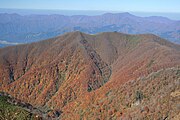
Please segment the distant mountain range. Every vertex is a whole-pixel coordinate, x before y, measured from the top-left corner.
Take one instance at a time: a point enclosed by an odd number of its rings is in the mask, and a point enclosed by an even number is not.
[[[114,31],[133,34],[139,34],[150,33],[154,34],[171,41],[171,42],[180,43],[180,21],[176,21],[163,17],[151,16],[153,17],[140,17],[127,13],[117,13],[115,14],[109,13],[101,15],[93,16],[78,15],[72,16],[56,15],[58,14],[50,15],[25,15],[23,16],[18,14],[14,14],[0,13],[0,40],[16,43],[28,43],[45,39],[49,38],[68,32],[75,31],[79,31],[91,34],[94,34],[102,32],[110,32]]]

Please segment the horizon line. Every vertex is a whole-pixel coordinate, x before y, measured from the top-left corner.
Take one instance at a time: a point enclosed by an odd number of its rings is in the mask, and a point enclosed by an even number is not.
[[[81,9],[51,9],[37,8],[0,8],[1,9],[7,9],[12,10],[10,9],[21,10],[40,10],[44,11],[42,10],[55,11],[91,11],[106,12],[129,12],[127,13],[131,12],[135,12],[139,13],[137,12],[142,13],[173,13],[180,14],[180,12],[171,12],[173,11],[169,12],[155,11],[127,11],[113,10],[91,10],[85,9],[87,10],[83,9],[79,10]]]

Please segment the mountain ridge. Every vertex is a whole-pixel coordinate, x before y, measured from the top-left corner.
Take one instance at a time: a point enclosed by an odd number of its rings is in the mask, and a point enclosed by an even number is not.
[[[132,107],[139,99],[138,97],[136,102],[134,91],[143,90],[136,93],[139,95],[146,95],[140,103],[138,103],[144,110],[144,106],[149,108],[148,114],[150,118],[158,115],[162,118],[166,111],[170,110],[169,117],[173,118],[177,112],[176,108],[172,109],[165,108],[163,105],[167,106],[166,102],[158,106],[164,109],[153,108],[150,106],[154,106],[159,103],[153,102],[153,95],[157,99],[171,101],[171,99],[175,101],[172,105],[176,105],[177,101],[176,97],[172,98],[167,97],[173,92],[180,90],[175,83],[179,79],[180,51],[180,45],[169,42],[155,35],[150,34],[132,35],[115,32],[107,32],[94,35],[91,35],[76,31],[43,41],[35,42],[35,43],[12,46],[0,49],[0,90],[8,93],[14,97],[32,105],[45,112],[52,110],[58,111],[61,114],[60,119],[81,119],[85,118],[90,119],[100,118],[98,119],[122,118],[123,116],[128,119],[129,116],[143,119],[144,112],[140,113],[139,105]],[[148,87],[144,91],[143,82],[144,79],[148,79],[146,83]],[[158,97],[157,93],[163,96],[162,99]],[[154,88],[156,92],[152,92]],[[160,92],[164,90],[167,92]],[[147,106],[144,105],[148,102]]]
[[[24,16],[16,14],[0,14],[1,18],[0,23],[0,29],[1,33],[0,39],[10,42],[14,42],[27,43],[36,41],[53,37],[57,36],[57,35],[78,30],[82,32],[87,32],[85,33],[93,34],[101,32],[112,32],[114,31],[126,33],[135,34],[153,33],[166,39],[179,43],[179,38],[180,22],[160,17],[140,17],[132,15],[128,13],[109,13],[101,15],[93,16],[74,15],[76,16],[54,15],[26,15]]]

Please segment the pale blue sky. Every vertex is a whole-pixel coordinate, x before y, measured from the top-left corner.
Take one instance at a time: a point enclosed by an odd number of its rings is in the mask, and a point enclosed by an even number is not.
[[[115,11],[129,12],[131,11],[150,12],[166,12],[170,13],[173,12],[180,13],[180,0],[0,0],[0,8],[11,8],[30,9],[51,9],[70,10],[96,10]]]

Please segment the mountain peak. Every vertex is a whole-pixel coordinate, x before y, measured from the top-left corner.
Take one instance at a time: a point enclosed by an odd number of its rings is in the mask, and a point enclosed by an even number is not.
[[[106,13],[102,15],[107,16],[111,16],[109,15],[117,16],[115,15],[124,16],[135,16],[133,15],[128,12],[124,12],[122,13]]]

